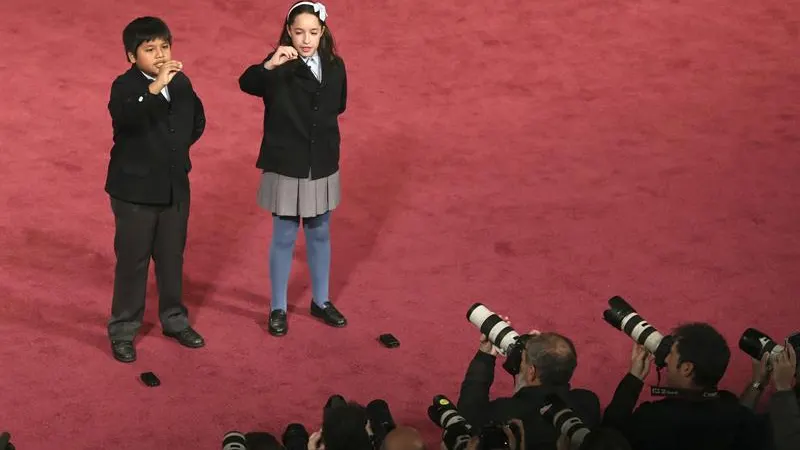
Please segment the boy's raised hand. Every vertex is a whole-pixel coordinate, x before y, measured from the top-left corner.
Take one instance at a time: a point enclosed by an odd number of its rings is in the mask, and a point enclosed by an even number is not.
[[[298,54],[297,50],[291,46],[280,46],[275,52],[271,58],[264,65],[267,70],[270,70],[281,65],[286,62],[297,58]]]
[[[182,70],[182,63],[175,60],[164,62],[161,66],[155,81],[150,86],[150,90],[151,94],[156,95],[171,82],[175,75]]]

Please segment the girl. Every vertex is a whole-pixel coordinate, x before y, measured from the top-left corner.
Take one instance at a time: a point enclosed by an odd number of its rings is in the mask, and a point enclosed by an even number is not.
[[[263,99],[265,109],[263,138],[256,166],[263,171],[258,196],[259,205],[273,214],[273,232],[269,255],[270,276],[272,295],[268,331],[275,336],[285,335],[288,330],[287,313],[287,289],[296,238],[301,221],[305,232],[312,287],[311,314],[334,327],[346,326],[346,319],[329,300],[330,246],[329,224],[331,212],[340,202],[339,165],[340,134],[337,117],[346,110],[346,74],[344,62],[336,53],[333,37],[326,24],[327,12],[324,4],[300,1],[290,8],[280,35],[278,48],[260,63],[247,68],[239,80],[240,90]]]

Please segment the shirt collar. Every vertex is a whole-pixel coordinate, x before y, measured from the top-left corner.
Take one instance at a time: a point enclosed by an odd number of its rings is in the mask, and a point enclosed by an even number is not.
[[[315,52],[314,54],[308,57],[301,57],[305,63],[310,64],[308,63],[313,63],[318,65],[320,61],[320,58],[318,52]]]

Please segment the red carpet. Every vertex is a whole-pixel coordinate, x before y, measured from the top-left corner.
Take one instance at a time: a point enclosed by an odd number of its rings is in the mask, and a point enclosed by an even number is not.
[[[652,323],[666,330],[685,320],[711,321],[735,349],[724,387],[739,391],[750,371],[747,357],[735,348],[740,332],[752,325],[780,339],[799,325],[800,209],[798,2],[771,0],[734,5],[718,0],[652,2],[631,0],[375,2],[329,0],[330,23],[349,68],[350,102],[342,122],[344,203],[334,216],[334,295],[352,325],[339,331],[314,322],[307,311],[310,295],[302,245],[291,287],[290,335],[278,340],[267,335],[269,217],[255,205],[258,172],[254,167],[261,131],[261,103],[239,92],[236,79],[245,67],[263,57],[277,36],[287,1],[141,1],[135,2],[4,0],[0,5],[0,79],[4,80],[0,116],[0,248],[0,430],[10,430],[19,449],[216,449],[226,430],[282,430],[291,420],[318,427],[325,398],[335,392],[365,403],[380,396],[388,400],[398,421],[420,427],[432,440],[437,434],[424,412],[434,393],[454,395],[479,337],[463,315],[474,300],[511,316],[515,327],[559,330],[575,338],[580,360],[574,383],[595,389],[605,402],[627,367],[631,341],[600,320],[607,299],[615,293],[627,297]],[[160,336],[154,300],[148,309],[146,334],[138,340],[139,360],[132,367],[113,362],[104,332],[112,284],[112,216],[103,185],[112,131],[106,108],[111,80],[126,69],[120,31],[131,18],[146,14],[163,16],[176,34],[175,51],[205,103],[210,127],[193,152],[193,204],[187,260],[187,296],[194,323],[210,343],[201,351],[186,350]],[[403,344],[396,350],[382,349],[374,339],[382,332],[393,332]],[[142,387],[137,375],[153,370],[164,383],[156,389]],[[498,376],[497,393],[509,392],[508,377]]]

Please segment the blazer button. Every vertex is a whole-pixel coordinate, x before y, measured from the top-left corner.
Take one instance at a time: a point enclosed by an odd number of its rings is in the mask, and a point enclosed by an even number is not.
[[[169,131],[171,133],[175,133],[175,130],[172,128],[170,128]]]
[[[313,111],[318,111],[319,107],[317,106],[316,105],[313,109],[315,110]]]
[[[311,142],[311,144],[314,144],[315,142],[316,141],[312,139]]]
[[[316,123],[313,123],[312,126],[313,127],[315,128],[317,125]]]

